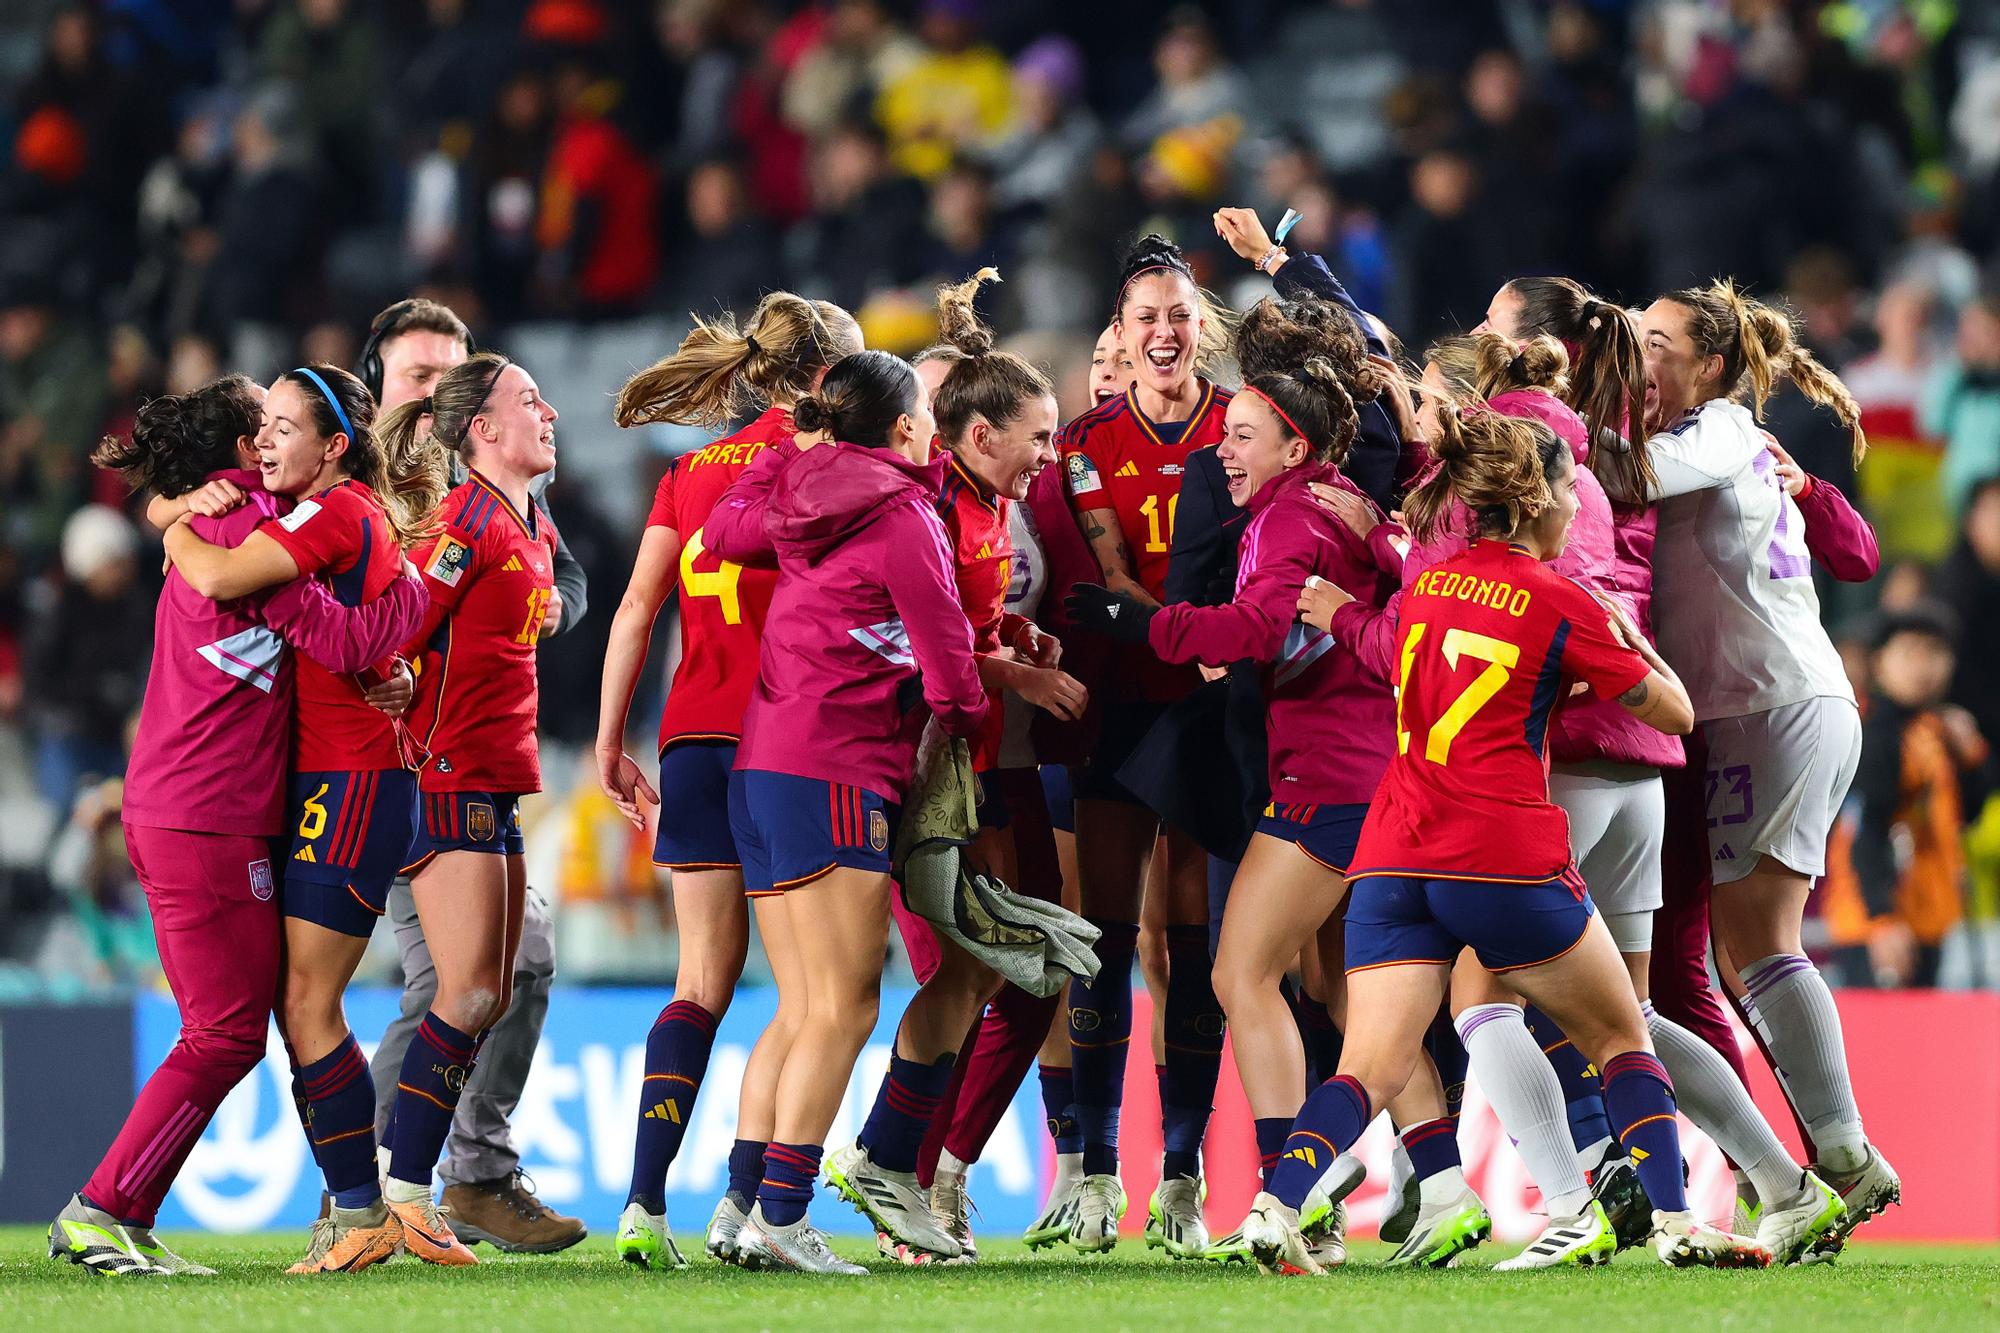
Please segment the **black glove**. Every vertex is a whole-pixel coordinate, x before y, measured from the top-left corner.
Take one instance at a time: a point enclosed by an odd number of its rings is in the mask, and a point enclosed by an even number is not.
[[[1148,643],[1148,627],[1158,608],[1127,594],[1114,592],[1100,585],[1078,582],[1065,600],[1065,608],[1071,620],[1081,627],[1119,642],[1144,646]]]

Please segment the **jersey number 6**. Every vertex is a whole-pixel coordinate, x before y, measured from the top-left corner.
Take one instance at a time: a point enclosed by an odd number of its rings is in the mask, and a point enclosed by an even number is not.
[[[1446,765],[1452,742],[1476,714],[1499,693],[1520,661],[1520,648],[1516,644],[1453,627],[1445,633],[1440,650],[1450,668],[1456,671],[1463,656],[1488,664],[1450,704],[1429,731],[1423,753],[1428,761]],[[1397,736],[1399,753],[1408,753],[1410,736],[1403,724],[1403,708],[1410,689],[1410,676],[1416,652],[1428,626],[1426,621],[1412,624],[1402,646],[1397,697]]]

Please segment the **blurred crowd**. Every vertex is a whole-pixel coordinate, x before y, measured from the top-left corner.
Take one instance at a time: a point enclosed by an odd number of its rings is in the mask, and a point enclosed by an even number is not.
[[[1478,322],[1503,277],[1563,272],[1628,301],[1721,273],[1791,304],[1814,351],[1853,386],[1873,448],[1856,475],[1843,432],[1791,393],[1772,404],[1772,428],[1807,469],[1854,494],[1879,529],[1885,573],[1870,586],[1824,590],[1869,715],[1869,744],[1816,940],[1853,984],[2000,985],[2000,771],[1987,746],[2000,732],[2000,268],[2000,4],[1969,0],[1220,0],[1204,4],[1014,0],[8,0],[0,25],[0,989],[144,978],[151,941],[119,840],[117,777],[146,673],[159,548],[116,483],[84,460],[147,397],[241,369],[261,379],[302,359],[351,364],[372,312],[413,291],[445,299],[489,343],[538,331],[553,348],[644,320],[749,305],[782,285],[853,309],[871,346],[910,351],[932,340],[931,286],[995,264],[989,319],[1074,380],[1109,309],[1117,243],[1144,228],[1169,233],[1233,304],[1260,290],[1208,227],[1218,203],[1300,211],[1290,248],[1317,252],[1411,346]],[[579,767],[554,763],[537,881],[562,902],[569,975],[651,978],[671,969],[671,926],[645,857]],[[549,502],[609,607],[636,539],[620,505],[575,485]],[[589,737],[602,629],[551,644],[545,725],[556,753]]]

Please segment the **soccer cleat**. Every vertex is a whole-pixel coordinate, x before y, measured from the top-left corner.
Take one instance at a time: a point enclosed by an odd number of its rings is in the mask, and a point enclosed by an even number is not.
[[[1347,1256],[1345,1237],[1347,1222],[1347,1213],[1344,1203],[1335,1203],[1325,1221],[1317,1226],[1302,1229],[1308,1244],[1308,1252],[1321,1271],[1324,1272],[1343,1265]]]
[[[286,1272],[293,1275],[306,1274],[320,1271],[320,1266],[332,1246],[334,1238],[334,1225],[330,1216],[322,1216],[314,1221],[311,1228],[307,1253],[301,1260],[287,1268]]]
[[[1867,1161],[1858,1171],[1840,1175],[1820,1174],[1841,1198],[1846,1209],[1846,1217],[1815,1241],[1802,1260],[1808,1264],[1830,1262],[1836,1257],[1854,1230],[1863,1223],[1882,1213],[1889,1205],[1900,1203],[1901,1181],[1878,1151],[1871,1144]]]
[[[1299,1227],[1297,1213],[1270,1194],[1261,1191],[1253,1200],[1252,1207],[1240,1230],[1261,1271],[1269,1275],[1292,1276],[1317,1275],[1321,1270],[1310,1254],[1310,1247]]]
[[[868,1269],[841,1259],[831,1250],[825,1237],[803,1216],[790,1226],[776,1227],[763,1221],[760,1207],[754,1207],[737,1235],[737,1261],[747,1269],[772,1269],[836,1275],[868,1275]]]
[[[1591,1267],[1609,1263],[1618,1250],[1615,1234],[1601,1204],[1593,1199],[1582,1214],[1569,1218],[1551,1219],[1539,1236],[1518,1255],[1494,1265],[1495,1271],[1526,1271],[1570,1266]]]
[[[1058,1153],[1048,1196],[1041,1213],[1024,1233],[1024,1242],[1032,1252],[1066,1240],[1075,1221],[1083,1177],[1080,1153]]]
[[[1442,1268],[1492,1235],[1492,1221],[1479,1197],[1468,1188],[1452,1199],[1440,1205],[1422,1208],[1409,1236],[1387,1262],[1390,1267],[1406,1266]]]
[[[948,1262],[956,1264],[969,1264],[977,1261],[977,1246],[970,1227],[969,1214],[973,1207],[966,1189],[966,1176],[962,1173],[939,1168],[935,1173],[929,1199],[931,1213],[941,1229],[959,1244],[960,1252],[957,1258]]]
[[[1753,1231],[1735,1234],[1754,1234],[1758,1244],[1770,1253],[1774,1264],[1795,1265],[1844,1222],[1848,1210],[1837,1192],[1809,1172],[1803,1172],[1798,1195],[1788,1204],[1769,1203],[1759,1207],[1760,1216]]]
[[[731,1264],[738,1263],[738,1241],[740,1232],[747,1219],[747,1212],[733,1195],[725,1193],[713,1213],[706,1233],[705,1252],[720,1262]]]
[[[1213,1242],[1201,1257],[1210,1262],[1226,1264],[1255,1262],[1255,1257],[1241,1228]]]
[[[1150,1201],[1144,1239],[1148,1249],[1162,1248],[1174,1259],[1201,1259],[1208,1248],[1210,1239],[1202,1211],[1206,1195],[1206,1182],[1198,1178],[1177,1177],[1161,1181]]]
[[[113,1216],[86,1203],[80,1195],[74,1195],[51,1224],[48,1234],[50,1257],[78,1264],[90,1271],[105,1276],[165,1276],[164,1271],[139,1252],[134,1242],[135,1230]]]
[[[1400,1244],[1407,1240],[1421,1211],[1421,1196],[1420,1183],[1413,1173],[1403,1174],[1400,1190],[1393,1193],[1394,1205],[1383,1219],[1378,1229],[1378,1237],[1387,1243]]]
[[[1753,1235],[1759,1232],[1765,1208],[1764,1202],[1752,1193],[1746,1195],[1740,1189],[1732,1207],[1731,1230],[1734,1234]]]
[[[388,1209],[401,1225],[402,1241],[407,1252],[425,1262],[443,1266],[472,1266],[479,1261],[456,1235],[440,1213],[433,1197],[425,1190],[418,1198],[411,1200],[384,1199]],[[392,1178],[390,1183],[392,1190],[399,1182]]]
[[[649,1213],[640,1202],[629,1202],[621,1214],[613,1249],[621,1261],[655,1272],[689,1267],[673,1239],[665,1213]]]
[[[1651,1242],[1661,1262],[1673,1267],[1761,1268],[1770,1266],[1772,1254],[1752,1240],[1721,1231],[1697,1221],[1690,1211],[1671,1212],[1654,1210]]]
[[[305,1260],[287,1271],[294,1273],[355,1273],[386,1261],[400,1252],[404,1244],[401,1224],[396,1214],[382,1207],[380,1219],[365,1220],[374,1209],[334,1209],[324,1223],[324,1234],[320,1222],[315,1222],[313,1246]]]
[[[1075,1213],[1068,1235],[1069,1245],[1080,1253],[1091,1254],[1107,1253],[1117,1245],[1119,1225],[1127,1210],[1128,1200],[1121,1182],[1115,1174],[1087,1175],[1079,1186]]]
[[[1619,1156],[1607,1159],[1589,1176],[1593,1197],[1601,1205],[1611,1225],[1620,1250],[1642,1243],[1653,1233],[1652,1209],[1635,1167],[1628,1157]]]
[[[217,1276],[216,1270],[178,1255],[160,1241],[150,1229],[132,1228],[130,1233],[135,1251],[150,1262],[161,1273],[172,1276]]]
[[[877,1228],[879,1252],[911,1266],[960,1256],[959,1243],[939,1225],[913,1173],[890,1171],[876,1165],[857,1141],[833,1153],[826,1162],[827,1183]]]
[[[1309,1191],[1299,1210],[1300,1225],[1303,1232],[1309,1236],[1316,1234],[1330,1222],[1337,1206],[1366,1179],[1366,1167],[1349,1152],[1338,1155]]]

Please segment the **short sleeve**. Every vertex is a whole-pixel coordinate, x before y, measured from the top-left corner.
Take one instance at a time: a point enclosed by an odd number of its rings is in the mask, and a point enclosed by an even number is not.
[[[1581,587],[1565,579],[1554,585],[1561,590],[1558,607],[1568,628],[1562,646],[1561,669],[1565,675],[1585,681],[1600,698],[1613,700],[1650,675],[1652,668],[1635,652],[1623,644],[1613,629],[1609,612]]]
[[[266,521],[257,529],[278,543],[293,559],[303,576],[330,570],[337,572],[351,567],[361,554],[361,507],[343,487],[303,501],[285,515]]]
[[[1062,454],[1063,471],[1066,487],[1079,509],[1102,508],[1108,499],[1099,459],[1094,456],[1088,431],[1076,428],[1074,424],[1063,431],[1058,451]]]
[[[678,523],[674,507],[679,460],[671,461],[656,489],[651,508],[644,523],[646,527],[661,527],[678,529]]]
[[[448,610],[456,608],[470,587],[478,571],[480,552],[480,541],[456,526],[449,526],[431,544],[418,562],[419,571],[435,605]]]

